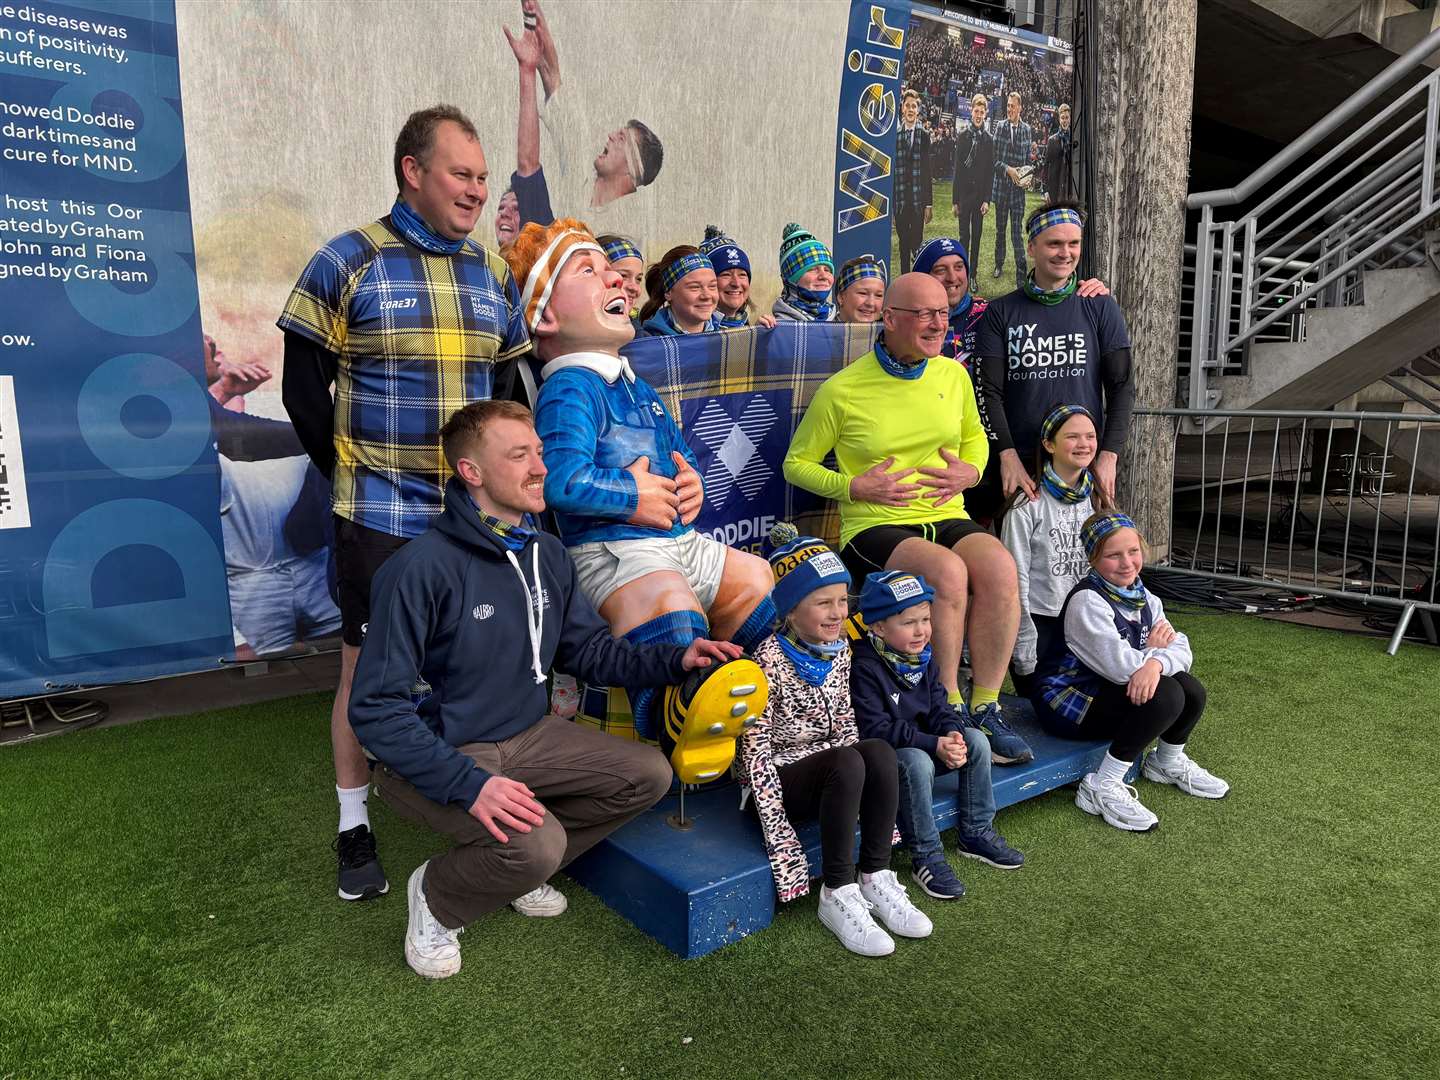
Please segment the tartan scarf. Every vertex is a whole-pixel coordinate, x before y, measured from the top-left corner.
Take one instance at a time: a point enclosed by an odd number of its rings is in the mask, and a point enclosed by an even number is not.
[[[808,289],[786,282],[780,300],[805,318],[801,321],[828,322],[833,318],[835,307],[829,298],[830,294]]]
[[[671,309],[667,304],[643,324],[643,329],[654,334],[664,336],[682,336],[688,333],[678,327],[674,321]],[[717,313],[712,313],[705,325],[698,333],[706,333],[717,331],[722,328]]]
[[[932,650],[928,643],[919,654],[907,653],[892,649],[874,631],[869,631],[870,644],[901,681],[913,688],[919,684],[931,660]]]
[[[749,302],[747,301],[736,316],[727,316],[718,306],[713,317],[718,323],[720,329],[725,330],[745,328],[749,326],[748,316],[749,312]]]
[[[1082,470],[1076,486],[1067,485],[1048,461],[1043,468],[1039,482],[1041,487],[1054,498],[1065,504],[1077,504],[1090,498],[1093,488],[1093,478],[1088,469]]]
[[[1023,287],[1025,293],[1030,299],[1047,306],[1055,306],[1063,302],[1072,296],[1078,287],[1078,280],[1076,275],[1072,274],[1060,288],[1055,290],[1044,290],[1036,284],[1033,269],[1030,269]]]
[[[906,364],[896,359],[884,345],[883,334],[875,340],[874,349],[877,360],[884,371],[891,375],[901,379],[912,380],[920,378],[929,360],[924,358],[917,362]]]
[[[401,199],[397,199],[390,213],[391,222],[407,241],[424,251],[439,255],[456,255],[464,245],[464,239],[451,240],[439,235],[411,208]]]
[[[471,504],[475,509],[483,526],[499,539],[507,549],[517,552],[523,549],[536,534],[532,528],[527,528],[525,523],[529,518],[529,514],[524,517],[521,524],[513,524],[502,520],[484,512],[471,498]]]
[[[1143,609],[1147,606],[1148,595],[1142,580],[1137,576],[1135,583],[1129,587],[1122,587],[1109,582],[1096,570],[1092,569],[1088,576],[1110,601],[1120,608],[1138,611]]]
[[[778,644],[802,679],[810,685],[819,687],[823,684],[835,660],[848,645],[844,639],[829,643],[810,643],[802,640],[787,627],[775,637]]]

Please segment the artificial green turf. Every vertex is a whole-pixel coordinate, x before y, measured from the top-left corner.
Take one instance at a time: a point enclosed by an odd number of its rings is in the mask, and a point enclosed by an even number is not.
[[[1029,862],[1010,874],[956,858],[971,894],[950,905],[922,899],[937,931],[878,961],[849,956],[817,921],[813,896],[782,910],[772,928],[700,960],[682,962],[569,882],[570,913],[557,920],[527,920],[506,911],[480,921],[462,939],[464,971],[440,984],[414,977],[402,959],[405,876],[438,845],[379,805],[373,812],[393,890],[379,902],[346,905],[335,899],[327,700],[321,696],[88,732],[0,753],[0,1077],[621,1077],[1069,1076],[1427,1077],[1440,1075],[1440,923],[1436,914],[1437,652],[1409,644],[1392,660],[1377,641],[1232,616],[1185,612],[1175,621],[1192,635],[1211,706],[1192,744],[1197,758],[1235,785],[1230,798],[1213,804],[1141,782],[1142,795],[1163,821],[1155,834],[1126,835],[1080,813],[1063,790],[1002,812],[998,824]]]

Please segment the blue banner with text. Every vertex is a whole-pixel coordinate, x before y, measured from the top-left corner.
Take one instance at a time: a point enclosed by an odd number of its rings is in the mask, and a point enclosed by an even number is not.
[[[837,269],[850,259],[869,253],[888,263],[890,254],[894,185],[894,156],[903,58],[912,4],[907,0],[852,0],[842,73],[836,139],[835,222],[833,253]]]
[[[219,513],[219,476],[207,394],[194,262],[173,0],[74,0],[64,3],[0,3],[0,386],[0,699],[209,668],[234,654]]]

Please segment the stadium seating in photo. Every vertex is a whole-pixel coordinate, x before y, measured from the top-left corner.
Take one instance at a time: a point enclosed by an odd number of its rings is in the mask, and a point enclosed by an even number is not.
[[[775,916],[777,900],[758,822],[750,812],[738,810],[739,788],[730,782],[686,794],[685,807],[689,830],[678,829],[669,822],[679,807],[675,794],[607,838],[568,868],[567,873],[611,908],[682,958],[698,958],[767,927]],[[1075,782],[1099,763],[1108,744],[1057,739],[1041,732],[1027,700],[1005,696],[1006,717],[1034,748],[1036,759],[1026,766],[992,769],[996,807],[1005,807]],[[937,823],[943,831],[955,825],[957,778],[954,772],[937,780],[935,802]],[[819,875],[819,826],[809,821],[796,828],[810,860],[812,875]]]

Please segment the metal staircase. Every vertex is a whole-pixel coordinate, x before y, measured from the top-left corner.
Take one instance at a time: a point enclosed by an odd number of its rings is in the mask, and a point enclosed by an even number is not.
[[[1435,29],[1334,111],[1235,188],[1191,194],[1186,205],[1200,214],[1186,267],[1194,301],[1182,318],[1181,384],[1191,409],[1328,408],[1389,377],[1398,386],[1426,397],[1429,366],[1416,359],[1440,346],[1440,69],[1429,70],[1440,56],[1440,31]]]

